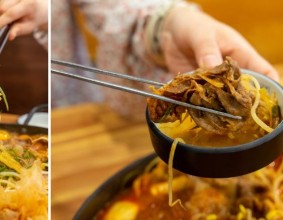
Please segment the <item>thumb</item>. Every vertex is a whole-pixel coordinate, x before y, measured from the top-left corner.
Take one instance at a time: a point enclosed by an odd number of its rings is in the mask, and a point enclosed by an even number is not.
[[[203,36],[195,39],[195,41],[193,44],[193,48],[196,60],[199,67],[211,68],[221,64],[223,61],[222,55],[219,46],[214,38],[210,36]]]

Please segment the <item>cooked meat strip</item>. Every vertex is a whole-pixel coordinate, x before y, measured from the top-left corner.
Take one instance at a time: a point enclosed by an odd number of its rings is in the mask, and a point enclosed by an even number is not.
[[[219,100],[226,111],[234,115],[245,116],[249,114],[250,110],[251,106],[249,106],[250,108],[248,108],[242,105],[242,102],[238,102],[235,97],[231,94],[220,89],[217,89],[216,92]]]
[[[198,69],[192,74],[179,74],[170,82],[161,88],[155,91],[157,94],[181,101],[229,113],[234,115],[238,115],[244,118],[242,121],[235,120],[209,113],[192,109],[187,110],[197,124],[201,127],[207,130],[221,135],[239,129],[246,118],[250,117],[250,113],[254,97],[250,92],[244,89],[241,83],[241,75],[240,70],[235,61],[228,57],[222,64],[211,69]],[[163,122],[174,121],[180,118],[186,108],[181,106],[176,106],[166,102],[150,98],[148,98],[148,104],[149,112],[152,120],[155,122]]]
[[[216,115],[192,109],[188,109],[189,112],[194,121],[200,126],[207,130],[211,131],[218,134],[221,134],[225,132],[225,128],[226,126],[223,121],[219,120],[219,116],[218,118]],[[191,103],[202,106],[207,107],[209,106],[209,103],[205,103],[196,93],[194,93],[191,98],[190,101]]]

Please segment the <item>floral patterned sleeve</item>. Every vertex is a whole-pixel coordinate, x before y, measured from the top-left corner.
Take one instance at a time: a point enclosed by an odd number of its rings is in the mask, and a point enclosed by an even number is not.
[[[96,64],[98,68],[109,70],[132,75],[161,82],[165,82],[171,79],[174,75],[167,72],[163,69],[153,64],[147,57],[143,41],[144,28],[147,20],[156,10],[164,4],[168,3],[170,0],[83,0],[76,0],[72,2],[78,5],[85,17],[88,27],[98,40],[99,44],[96,56]],[[144,113],[146,105],[146,98],[140,96],[118,91],[112,89],[104,88],[102,90],[104,94],[106,102],[118,112],[126,116],[130,115],[140,117]],[[101,76],[96,76],[109,81],[144,90],[149,90],[149,86],[144,84],[140,84],[136,82],[127,81],[120,79],[111,79]]]

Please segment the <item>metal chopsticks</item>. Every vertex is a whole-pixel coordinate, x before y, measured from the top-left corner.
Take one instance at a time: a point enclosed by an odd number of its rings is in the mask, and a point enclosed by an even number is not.
[[[51,73],[87,82],[115,89],[131,93],[143,96],[158,99],[167,102],[198,110],[207,112],[218,115],[227,117],[229,118],[241,120],[242,118],[241,116],[237,116],[227,113],[195,105],[179,101],[163,96],[158,95],[144,91],[124,86],[118,85],[111,83],[102,81],[95,79],[82,76],[71,73],[61,70],[51,68]],[[116,77],[125,79],[139,82],[159,86],[165,85],[162,83],[149,80],[137,77],[135,77],[124,74],[103,70],[97,68],[84,66],[82,65],[69,62],[52,59],[50,63],[82,70],[95,73],[100,74]]]
[[[73,68],[81,69],[82,70],[96,73],[106,75],[115,77],[120,78],[136,81],[148,84],[159,86],[163,86],[165,84],[157,82],[149,80],[131,76],[130,75],[122,74],[114,72],[98,69],[93,67],[89,67],[78,64],[73,63],[65,61],[61,61],[53,59],[51,59],[52,64],[56,64]]]
[[[4,27],[0,29],[0,55],[4,47],[5,46],[8,39],[9,33],[11,26],[12,25],[8,25],[4,26]]]

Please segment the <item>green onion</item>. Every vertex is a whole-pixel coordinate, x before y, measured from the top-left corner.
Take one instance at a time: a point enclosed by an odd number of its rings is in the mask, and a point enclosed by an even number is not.
[[[278,105],[274,105],[272,108],[272,117],[279,117],[279,109],[280,109]]]
[[[171,104],[167,109],[164,114],[158,121],[157,123],[162,123],[166,118],[172,111],[175,106],[175,104]]]

